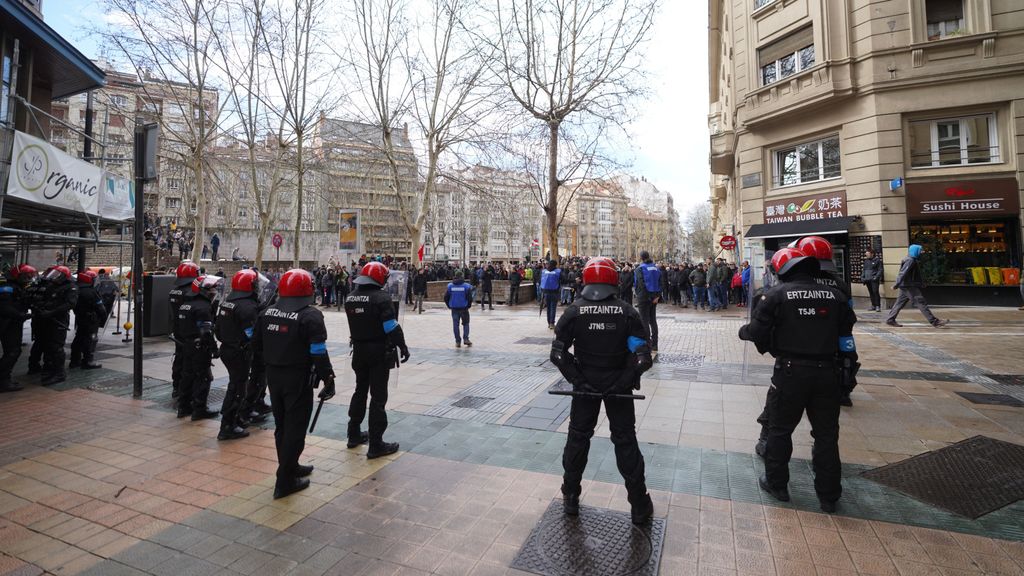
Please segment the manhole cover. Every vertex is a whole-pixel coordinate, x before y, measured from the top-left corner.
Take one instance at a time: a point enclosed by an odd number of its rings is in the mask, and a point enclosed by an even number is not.
[[[515,342],[517,344],[545,345],[550,345],[552,341],[552,338],[536,337],[524,337]]]
[[[547,576],[565,575],[610,576],[627,575],[652,576],[658,573],[665,530],[665,519],[654,518],[648,526],[638,527],[632,524],[628,513],[582,506],[579,517],[573,517],[564,515],[561,500],[555,500],[549,506],[512,563],[513,568]]]
[[[481,408],[494,399],[490,397],[470,396],[466,396],[451,404],[452,406],[462,408],[472,408],[474,409]]]
[[[1024,446],[981,436],[976,436],[941,449],[916,456],[903,461],[864,472],[862,476],[900,491],[919,500],[968,518],[977,518],[1024,498]]]
[[[957,391],[956,394],[975,404],[1004,406],[1013,407],[1024,407],[1024,403],[1012,396],[1001,394],[962,392]]]
[[[700,367],[703,365],[704,355],[678,354],[662,354],[660,352],[657,356],[657,363],[693,367]]]
[[[1024,375],[991,374],[985,375],[1002,384],[1016,386],[1024,386]]]

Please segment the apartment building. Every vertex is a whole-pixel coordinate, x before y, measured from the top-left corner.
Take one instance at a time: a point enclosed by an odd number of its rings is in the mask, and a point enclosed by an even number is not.
[[[639,261],[639,254],[643,251],[647,251],[653,259],[660,261],[672,259],[675,248],[670,237],[670,222],[666,215],[654,213],[636,206],[629,206],[627,210],[627,253],[631,261]]]
[[[761,264],[779,247],[802,235],[819,234],[834,242],[837,264],[860,298],[868,295],[859,283],[863,251],[870,247],[883,254],[887,296],[909,243],[925,245],[926,296],[932,303],[1019,303],[1019,291],[997,272],[1021,265],[1021,193],[1024,176],[1024,3],[1011,0],[743,0],[736,2],[709,0],[710,155],[713,220],[718,235],[733,234],[740,239],[739,257]]]
[[[619,260],[630,259],[628,242],[624,241],[628,236],[628,212],[629,200],[624,191],[622,185],[614,180],[586,180],[579,183],[564,185],[560,193],[569,203],[566,213],[568,219],[575,223],[577,228],[576,254],[591,256],[604,256]]]

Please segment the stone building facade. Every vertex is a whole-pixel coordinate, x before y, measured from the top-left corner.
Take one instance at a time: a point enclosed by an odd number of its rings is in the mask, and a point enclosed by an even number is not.
[[[740,240],[739,256],[758,264],[795,236],[819,233],[834,242],[837,262],[859,298],[867,295],[859,280],[862,252],[869,247],[882,251],[888,298],[895,296],[890,285],[911,241],[925,245],[926,296],[933,302],[1017,304],[1018,291],[1001,272],[1021,265],[1021,195],[1024,173],[1024,4],[1013,0],[915,0],[882,2],[865,0],[709,0],[709,127],[711,134],[711,197],[716,234],[734,234]]]

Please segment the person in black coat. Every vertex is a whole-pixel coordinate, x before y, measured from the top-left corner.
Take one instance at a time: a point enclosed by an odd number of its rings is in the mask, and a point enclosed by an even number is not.
[[[861,276],[861,281],[866,287],[868,291],[871,303],[870,311],[880,311],[880,301],[879,286],[882,279],[883,268],[881,259],[877,256],[873,250],[870,249],[865,252],[863,263],[863,270]]]
[[[495,277],[494,266],[488,265],[483,271],[480,277],[481,296],[480,297],[481,309],[483,310],[485,306],[485,299],[490,310],[493,310],[493,281]]]

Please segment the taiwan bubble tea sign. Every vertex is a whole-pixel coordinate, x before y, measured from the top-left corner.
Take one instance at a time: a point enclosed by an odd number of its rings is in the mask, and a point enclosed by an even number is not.
[[[766,198],[764,205],[764,224],[772,224],[829,219],[848,216],[845,190],[820,194],[785,198]]]

